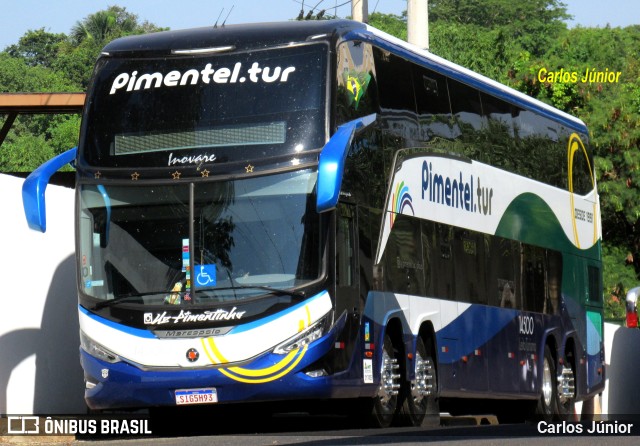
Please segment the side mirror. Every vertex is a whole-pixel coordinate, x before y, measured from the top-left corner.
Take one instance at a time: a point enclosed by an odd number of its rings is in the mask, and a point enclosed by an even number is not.
[[[636,287],[628,291],[626,298],[626,326],[630,328],[638,328],[637,300],[640,295],[640,287]]]
[[[317,191],[317,211],[320,213],[333,209],[337,206],[344,170],[344,165],[348,151],[351,145],[354,135],[375,122],[376,118],[376,114],[373,114],[348,122],[338,127],[336,132],[325,145],[320,154],[318,170]]]
[[[46,214],[45,191],[51,176],[57,171],[65,165],[72,162],[76,158],[77,146],[53,158],[40,166],[27,177],[23,184],[22,191],[23,205],[28,225],[32,229],[45,233],[46,229]]]

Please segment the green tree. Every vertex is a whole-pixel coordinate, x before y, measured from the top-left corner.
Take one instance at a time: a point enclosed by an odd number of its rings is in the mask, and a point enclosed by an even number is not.
[[[619,319],[624,318],[626,313],[625,306],[625,300],[626,294],[630,288],[636,286],[637,280],[636,272],[630,262],[626,260],[627,256],[626,250],[622,247],[605,244],[603,252],[604,275],[603,273],[604,289],[605,318],[610,319]]]
[[[78,86],[79,90],[83,91],[87,89],[92,75],[94,66],[103,46],[92,40],[86,40],[78,44],[74,44],[70,41],[63,42],[59,47],[57,58],[53,65],[53,69],[59,73],[63,73],[70,82]]]
[[[31,172],[40,165],[55,156],[55,153],[43,135],[36,135],[29,133],[15,136],[4,142],[0,149],[0,172]]]
[[[7,47],[5,51],[13,57],[23,58],[28,66],[36,66],[51,67],[56,58],[59,45],[66,39],[66,35],[62,33],[56,34],[46,32],[43,27],[37,30],[29,30],[19,39],[18,43]]]
[[[369,17],[369,24],[374,27],[403,40],[407,41],[407,29],[406,16],[401,17],[393,14],[376,13],[371,14]]]
[[[521,0],[515,2],[511,0],[429,0],[429,22],[446,22],[461,25],[474,25],[494,31],[500,30],[508,41],[535,55],[542,55],[556,36],[567,27],[564,21],[571,17],[566,10],[566,5],[557,0]]]
[[[23,58],[11,57],[8,53],[4,52],[0,54],[0,91],[5,92],[67,92],[78,91],[78,87],[71,82],[64,76],[52,70],[40,65],[32,66]]]
[[[109,41],[115,38],[133,34],[140,34],[162,30],[155,25],[146,21],[140,22],[137,15],[129,12],[123,7],[115,6],[111,6],[106,10],[102,10],[88,16],[74,25],[70,32],[70,37],[73,43],[78,45],[87,40],[91,40],[101,47]]]
[[[127,12],[125,8],[113,6],[88,16],[75,25],[70,36],[48,33],[42,29],[29,31],[14,45],[9,46],[6,51],[0,53],[0,92],[71,92],[84,91],[88,86],[95,62],[102,48],[109,40],[131,34],[137,34],[163,30],[155,25],[138,19],[137,15]],[[50,158],[77,145],[80,125],[79,115],[19,115],[7,138],[0,149],[0,171],[31,171]]]
[[[446,59],[496,80],[506,80],[508,62],[518,56],[517,49],[510,45],[502,29],[489,30],[474,24],[459,24],[448,22],[435,22],[430,28],[430,51]]]
[[[70,80],[85,89],[88,87],[94,64],[102,49],[109,41],[123,36],[160,31],[167,29],[159,27],[147,21],[140,21],[137,15],[129,12],[124,7],[112,6],[107,9],[89,15],[75,24],[71,30],[69,39],[59,45],[57,58],[53,66],[55,70],[66,73]]]
[[[51,146],[56,154],[62,153],[73,147],[77,146],[79,138],[80,121],[81,119],[80,115],[57,115],[56,119],[47,134]]]
[[[51,115],[34,114],[36,115],[20,115],[16,120],[6,139],[0,148],[0,172],[32,171],[41,164],[57,154],[77,144],[77,130],[76,130],[75,144],[69,135],[63,136],[62,128],[71,124],[66,124],[59,130],[55,130],[58,147],[51,145],[52,133],[56,127],[71,118],[56,117]],[[0,91],[7,92],[73,92],[80,89],[61,74],[41,65],[32,66],[22,57],[13,57],[6,53],[0,53]],[[75,125],[79,130],[79,118],[76,118]],[[66,145],[65,149],[61,150],[62,145]],[[68,134],[73,132],[67,129]]]

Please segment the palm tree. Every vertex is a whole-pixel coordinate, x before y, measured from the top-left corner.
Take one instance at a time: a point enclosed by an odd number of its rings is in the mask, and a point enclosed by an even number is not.
[[[87,40],[91,40],[100,46],[113,38],[144,31],[147,24],[139,24],[137,15],[127,12],[125,8],[117,6],[111,6],[106,10],[102,10],[88,16],[81,21],[79,21],[71,28],[70,37],[74,43],[79,44]]]

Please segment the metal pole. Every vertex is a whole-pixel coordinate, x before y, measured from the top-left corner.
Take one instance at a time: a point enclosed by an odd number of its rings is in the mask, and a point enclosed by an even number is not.
[[[368,23],[368,0],[352,0],[351,4],[352,10],[352,16],[353,20],[365,23]]]
[[[10,112],[7,116],[5,121],[0,132],[0,147],[4,141],[16,118],[18,113],[16,112]]]
[[[407,5],[407,14],[408,18],[407,22],[408,38],[408,42],[425,49],[429,49],[428,24],[428,0],[408,0]]]

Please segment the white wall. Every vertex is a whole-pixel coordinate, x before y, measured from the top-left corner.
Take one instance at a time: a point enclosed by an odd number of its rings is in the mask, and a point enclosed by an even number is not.
[[[0,207],[3,211],[0,227],[0,372],[0,414],[80,414],[85,412],[83,375],[79,362],[79,346],[74,243],[74,190],[50,185],[46,189],[47,211],[47,232],[43,234],[29,229],[24,216],[21,191],[23,179],[0,174]],[[602,414],[640,414],[640,378],[640,330],[621,328],[611,324],[605,324],[605,335],[607,386],[602,399]]]
[[[47,210],[47,232],[43,234],[29,229],[23,211],[21,190],[23,179],[0,174],[0,206],[2,210],[0,228],[0,322],[0,413],[19,414],[31,414],[84,413],[86,409],[83,398],[83,376],[79,361],[79,346],[74,244],[74,193],[72,189],[49,185],[46,190]]]

